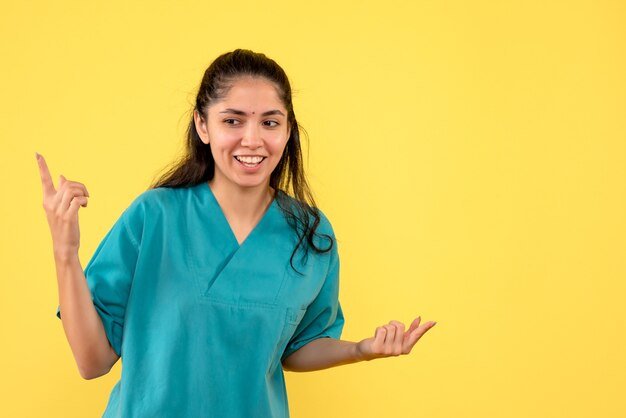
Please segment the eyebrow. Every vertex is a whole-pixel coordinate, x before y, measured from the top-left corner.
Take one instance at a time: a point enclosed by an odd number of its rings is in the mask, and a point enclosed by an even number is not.
[[[247,116],[248,115],[245,111],[229,108],[218,113],[230,113],[243,116]],[[261,114],[261,116],[266,116],[280,114],[278,115],[286,116],[280,110],[276,109],[268,111],[267,111]]]

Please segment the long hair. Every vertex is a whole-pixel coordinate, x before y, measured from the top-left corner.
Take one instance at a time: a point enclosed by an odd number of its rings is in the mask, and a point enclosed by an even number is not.
[[[320,216],[303,169],[300,130],[307,134],[298,124],[293,108],[291,87],[285,71],[273,60],[263,54],[243,49],[237,49],[231,52],[225,53],[214,60],[206,70],[197,93],[194,108],[205,119],[210,105],[226,96],[234,81],[243,76],[262,77],[272,82],[288,113],[287,118],[291,131],[281,158],[270,176],[270,186],[276,190],[276,199],[289,224],[297,234],[298,241],[291,255],[290,264],[297,271],[293,263],[294,257],[300,247],[304,247],[303,262],[305,262],[310,249],[319,253],[329,252],[334,244],[331,235],[316,233],[320,222]],[[209,144],[204,144],[197,133],[192,111],[191,119],[186,131],[186,145],[184,154],[178,161],[174,162],[166,172],[150,185],[150,189],[161,187],[178,188],[194,186],[212,179],[215,171],[215,164]],[[314,242],[315,235],[320,235],[328,240],[329,245],[323,249]]]

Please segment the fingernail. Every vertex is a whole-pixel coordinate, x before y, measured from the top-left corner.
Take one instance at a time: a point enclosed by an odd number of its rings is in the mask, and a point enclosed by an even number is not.
[[[39,155],[36,151],[35,155],[36,153],[36,159],[38,160],[39,159]]]

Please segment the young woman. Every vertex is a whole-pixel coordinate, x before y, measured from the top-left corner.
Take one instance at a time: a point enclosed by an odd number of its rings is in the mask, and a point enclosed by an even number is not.
[[[187,132],[187,154],[127,207],[103,239],[83,272],[78,256],[79,241],[78,208],[87,206],[89,194],[84,184],[61,177],[56,190],[44,158],[37,154],[43,189],[44,207],[51,230],[59,289],[58,313],[82,377],[90,379],[106,374],[120,357],[124,359],[121,378],[112,390],[104,417],[289,417],[283,370],[310,371],[361,361],[409,353],[417,341],[435,322],[420,323],[419,316],[406,331],[403,324],[395,320],[377,328],[373,336],[357,342],[339,340],[345,320],[338,300],[339,258],[332,224],[315,205],[303,172],[299,130],[292,103],[290,84],[282,67],[264,55],[239,49],[220,56],[205,70]]]

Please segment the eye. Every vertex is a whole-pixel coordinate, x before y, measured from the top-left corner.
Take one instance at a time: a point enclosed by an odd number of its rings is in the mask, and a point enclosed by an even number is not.
[[[224,121],[223,122],[229,125],[236,125],[240,123],[237,119],[229,118],[228,119],[224,119]]]
[[[271,120],[266,120],[268,121],[264,121],[265,125],[270,127],[274,127],[278,126],[279,123],[277,121]]]

